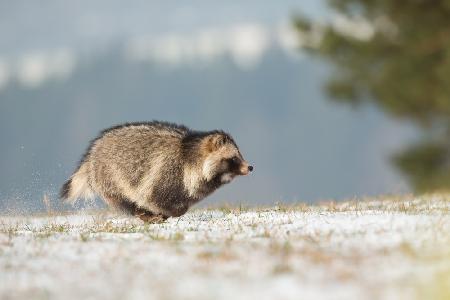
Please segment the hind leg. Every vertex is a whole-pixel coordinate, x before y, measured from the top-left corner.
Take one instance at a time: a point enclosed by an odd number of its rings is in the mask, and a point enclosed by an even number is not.
[[[112,207],[116,209],[131,215],[138,217],[142,220],[147,223],[161,223],[165,221],[168,217],[161,214],[156,214],[144,208],[138,206],[134,203],[122,197],[109,195],[106,197],[104,197],[106,202]]]

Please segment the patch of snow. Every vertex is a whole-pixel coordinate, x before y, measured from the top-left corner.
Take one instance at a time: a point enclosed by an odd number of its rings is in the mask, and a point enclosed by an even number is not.
[[[48,217],[0,217],[0,299],[46,298],[51,299],[180,299],[411,299],[430,286],[442,274],[450,274],[450,233],[449,202],[440,198],[430,202],[441,208],[441,212],[401,212],[384,208],[397,202],[369,201],[347,211],[327,211],[319,206],[308,209],[265,209],[236,212],[216,210],[195,210],[179,218],[170,218],[166,223],[146,225],[134,218],[104,214],[85,214]],[[421,203],[410,200],[412,208]]]

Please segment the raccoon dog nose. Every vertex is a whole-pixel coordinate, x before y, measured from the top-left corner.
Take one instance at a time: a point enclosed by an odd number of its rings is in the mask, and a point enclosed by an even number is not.
[[[251,173],[252,172],[254,168],[252,168],[254,167],[250,165],[249,167],[248,165],[248,169]]]

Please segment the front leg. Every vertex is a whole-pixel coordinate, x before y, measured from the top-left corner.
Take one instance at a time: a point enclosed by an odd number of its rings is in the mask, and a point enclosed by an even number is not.
[[[155,214],[147,210],[141,208],[137,208],[135,211],[134,215],[139,218],[146,223],[150,223],[154,224],[163,223],[168,217],[161,214]]]

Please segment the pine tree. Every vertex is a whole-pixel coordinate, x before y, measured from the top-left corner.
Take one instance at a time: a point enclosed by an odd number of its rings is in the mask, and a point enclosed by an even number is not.
[[[329,5],[336,11],[339,18],[337,23],[319,24],[302,17],[295,18],[295,24],[305,48],[314,54],[332,63],[335,67],[335,71],[326,85],[327,92],[337,101],[353,105],[369,102],[374,103],[391,116],[411,121],[420,127],[424,133],[421,141],[393,157],[392,161],[407,177],[414,188],[420,192],[443,189],[450,190],[450,0],[422,0],[406,1],[384,0],[328,0]]]

